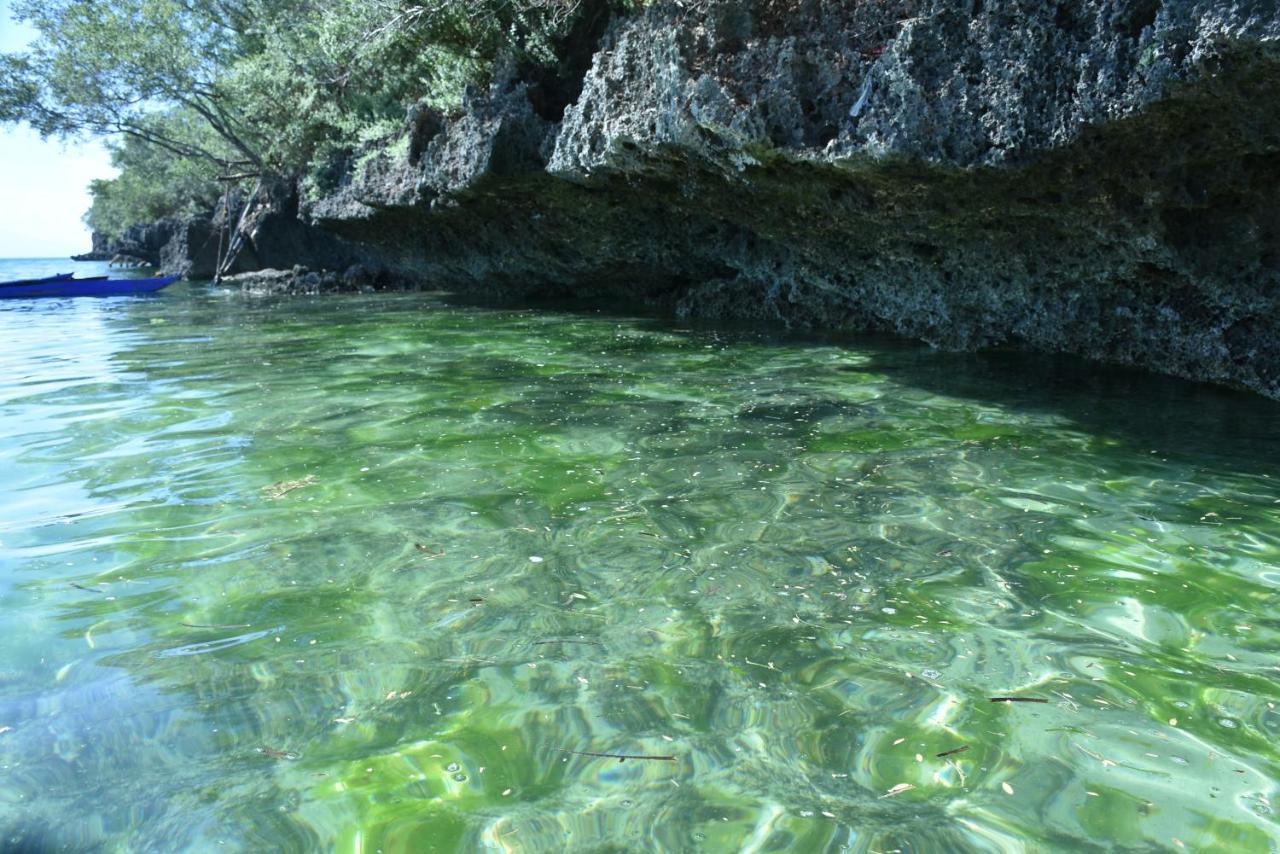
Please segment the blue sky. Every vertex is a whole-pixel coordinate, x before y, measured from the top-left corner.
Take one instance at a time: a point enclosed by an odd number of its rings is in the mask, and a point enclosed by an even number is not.
[[[0,197],[5,203],[0,205],[0,258],[63,256],[88,251],[91,236],[80,219],[90,204],[87,186],[91,179],[109,177],[114,174],[105,148],[97,140],[44,141],[27,127],[0,126]],[[10,0],[0,0],[0,51],[22,50],[32,36],[32,31],[13,22],[10,17]]]

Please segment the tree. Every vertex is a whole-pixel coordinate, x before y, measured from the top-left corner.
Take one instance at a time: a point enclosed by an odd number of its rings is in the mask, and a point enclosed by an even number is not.
[[[134,137],[128,137],[111,147],[112,162],[118,171],[118,177],[93,181],[90,186],[94,204],[84,218],[92,231],[117,238],[131,225],[158,220],[167,217],[204,212],[213,208],[221,192],[219,168],[206,159],[177,156],[165,149]],[[165,133],[177,139],[195,139],[212,134],[198,116],[176,110],[153,117],[152,121],[162,124]]]
[[[114,148],[121,178],[95,184],[91,221],[116,232],[131,218],[180,209],[187,201],[216,195],[218,180],[293,178],[304,174],[312,161],[400,128],[408,105],[424,101],[446,108],[457,105],[465,84],[485,78],[498,56],[508,54],[525,64],[554,64],[556,42],[579,16],[578,0],[171,0],[17,0],[14,15],[38,32],[28,51],[0,56],[0,122],[26,122],[45,136],[97,135],[124,139]]]
[[[14,16],[32,25],[39,35],[28,52],[0,56],[0,121],[26,121],[44,135],[124,135],[149,142],[179,156],[204,158],[221,166],[272,172],[298,170],[320,140],[354,136],[361,125],[401,116],[412,101],[456,99],[462,81],[481,78],[499,53],[506,51],[526,60],[554,61],[553,38],[565,31],[578,10],[578,0],[436,0],[428,4],[383,0],[19,0]],[[222,144],[213,147],[168,134],[155,113],[176,106],[204,120]]]
[[[236,165],[262,170],[262,136],[247,121],[222,82],[237,62],[256,48],[255,23],[283,13],[294,3],[283,0],[23,0],[14,6],[15,17],[32,25],[39,34],[28,53],[0,56],[0,121],[26,121],[44,135],[125,135],[154,144],[182,157],[203,158],[224,167]],[[165,123],[155,121],[156,111],[179,106],[204,121],[222,143],[214,148],[166,133]]]

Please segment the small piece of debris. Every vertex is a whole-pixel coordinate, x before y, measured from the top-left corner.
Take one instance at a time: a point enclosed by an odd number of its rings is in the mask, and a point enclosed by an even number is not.
[[[247,624],[230,624],[226,625],[208,624],[193,624],[184,622],[179,624],[188,628],[214,630],[222,630],[250,628],[251,626]]]
[[[267,747],[259,747],[255,751],[269,758],[277,760],[297,760],[301,755],[290,751],[283,751]]]
[[[1014,794],[1014,790],[1012,786],[1007,782],[1002,782],[1001,786],[1006,795],[1012,796]]]
[[[557,749],[565,753],[587,757],[617,759],[620,764],[628,760],[638,760],[661,761],[673,762],[677,761],[677,757],[673,755],[644,755],[608,753],[577,751],[564,749]]]
[[[913,784],[905,783],[901,783],[894,786],[879,798],[883,799],[896,796],[902,793],[916,788]]]
[[[1046,704],[1051,701],[1042,698],[1022,697],[1000,696],[989,698],[989,701],[995,703],[1031,703]]]
[[[315,475],[308,475],[300,479],[291,481],[282,481],[262,488],[269,500],[277,500],[296,490],[316,484],[318,481]]]
[[[859,118],[865,109],[870,99],[872,88],[872,76],[869,71],[865,78],[858,98],[850,108],[849,115],[852,118]]]
[[[943,758],[969,751],[970,746],[966,745],[936,754],[936,758]]]

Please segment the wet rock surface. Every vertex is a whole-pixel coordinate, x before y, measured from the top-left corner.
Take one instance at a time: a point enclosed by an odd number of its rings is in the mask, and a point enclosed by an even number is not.
[[[224,277],[221,281],[226,286],[237,287],[245,293],[262,296],[287,296],[347,292],[373,292],[389,290],[406,290],[414,287],[415,281],[388,269],[354,265],[342,271],[310,269],[299,265],[286,270],[268,268]]]
[[[191,278],[212,278],[217,262],[220,221],[216,220],[217,212],[205,216],[171,217],[154,222],[130,227],[117,239],[94,233],[92,252],[72,257],[78,261],[120,261],[129,266],[154,267],[163,275],[176,275]]]

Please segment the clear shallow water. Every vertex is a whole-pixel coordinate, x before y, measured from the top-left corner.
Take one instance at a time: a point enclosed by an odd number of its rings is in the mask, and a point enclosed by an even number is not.
[[[1024,356],[957,357],[890,342],[787,340],[746,332],[690,330],[628,318],[456,307],[428,295],[253,301],[182,283],[157,297],[0,303],[0,837],[36,850],[622,851],[1275,850],[1280,684],[1280,458],[1275,403],[1186,384]],[[563,751],[675,756],[620,763]],[[993,704],[997,695],[1036,697],[1049,703]]]

